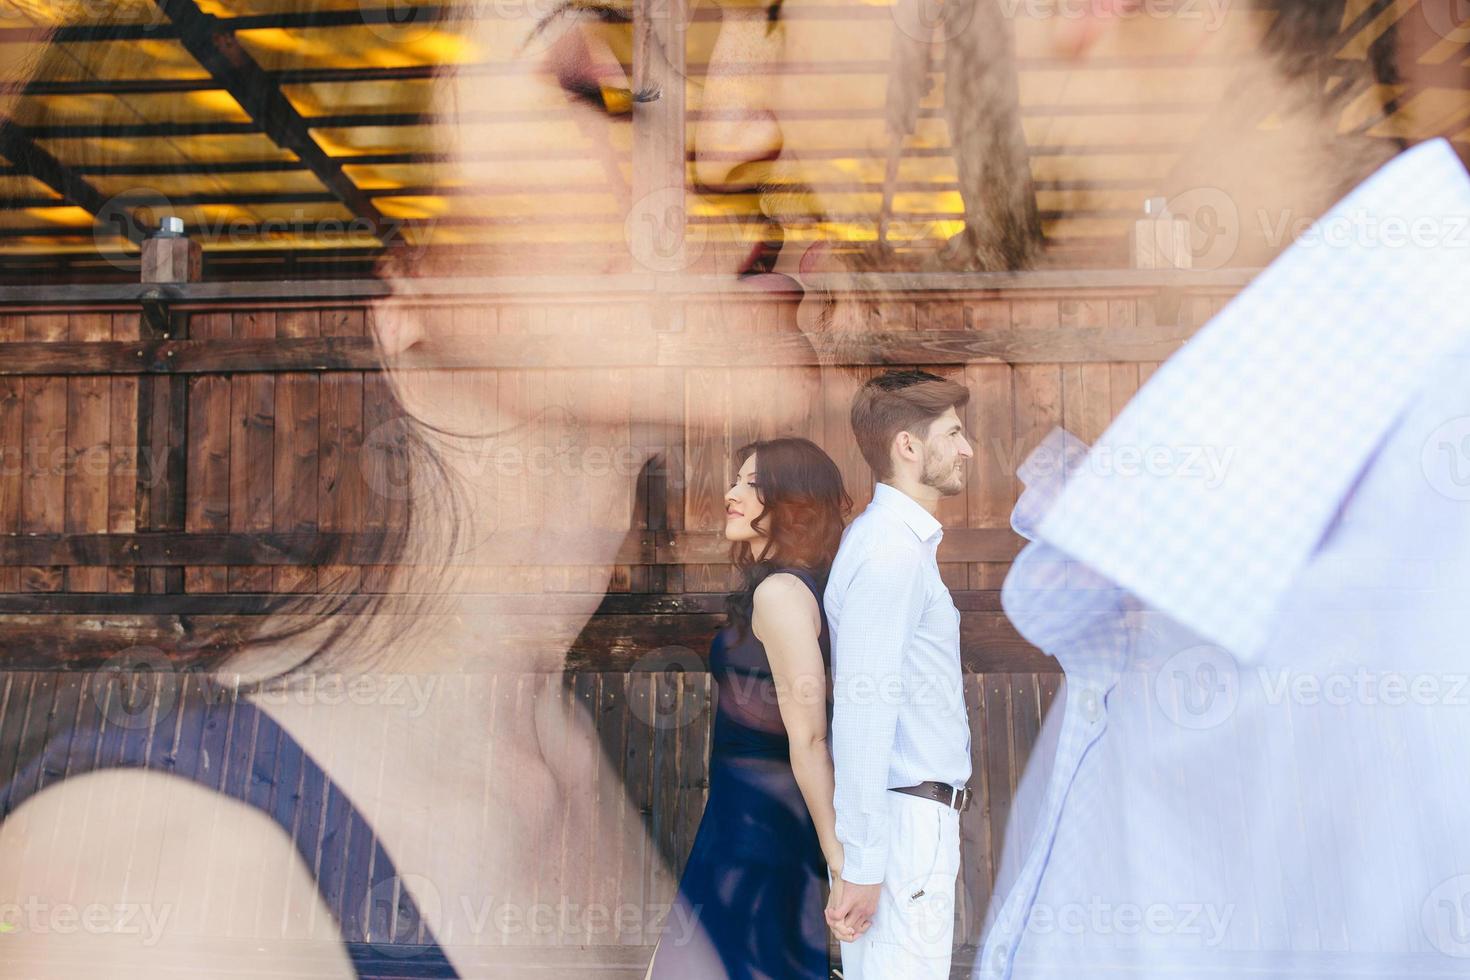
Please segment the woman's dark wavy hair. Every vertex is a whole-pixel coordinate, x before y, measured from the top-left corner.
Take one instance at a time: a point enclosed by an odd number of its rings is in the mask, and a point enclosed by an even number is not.
[[[747,540],[731,544],[731,561],[741,574],[741,586],[726,598],[726,620],[743,636],[750,626],[755,588],[769,575],[784,567],[797,567],[813,572],[820,580],[825,579],[837,550],[852,503],[837,465],[819,446],[803,437],[786,437],[750,442],[735,453],[736,471],[754,454],[756,458],[757,495],[764,509],[751,523],[764,537],[757,554]]]

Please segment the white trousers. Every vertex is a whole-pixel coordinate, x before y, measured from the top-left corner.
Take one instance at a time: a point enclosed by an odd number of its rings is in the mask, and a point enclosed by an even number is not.
[[[959,812],[950,806],[903,793],[889,792],[889,849],[878,907],[869,929],[853,943],[840,942],[843,975],[848,980],[948,980],[953,944],[956,884],[960,865]]]

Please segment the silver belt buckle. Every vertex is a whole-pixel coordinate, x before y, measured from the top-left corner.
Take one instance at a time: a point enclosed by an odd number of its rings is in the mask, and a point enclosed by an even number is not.
[[[949,804],[953,809],[958,809],[960,808],[956,805],[961,796],[961,792],[960,788],[949,785],[952,791],[952,795]]]

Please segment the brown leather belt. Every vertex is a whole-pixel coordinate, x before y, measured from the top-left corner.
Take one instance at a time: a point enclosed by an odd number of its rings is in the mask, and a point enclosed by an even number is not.
[[[927,781],[907,787],[891,787],[891,791],[912,795],[942,803],[962,812],[968,809],[972,801],[972,792],[968,786],[955,787],[947,783],[936,781]]]

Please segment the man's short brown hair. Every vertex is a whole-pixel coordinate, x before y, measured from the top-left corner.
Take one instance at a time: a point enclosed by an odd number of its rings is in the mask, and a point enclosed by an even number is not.
[[[850,414],[851,426],[860,450],[879,480],[889,479],[893,475],[889,451],[895,436],[904,430],[923,439],[929,425],[952,406],[958,410],[968,402],[970,393],[964,385],[918,369],[887,371],[867,381],[854,396]]]

